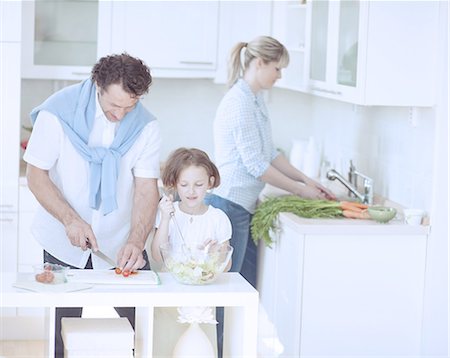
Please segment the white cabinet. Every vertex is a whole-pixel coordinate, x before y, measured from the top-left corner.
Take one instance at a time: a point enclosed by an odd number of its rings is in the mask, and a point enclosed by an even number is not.
[[[21,33],[20,28],[16,25],[21,23],[21,10],[22,6],[21,1],[0,1],[0,42],[20,42],[21,38]]]
[[[26,182],[26,178],[21,178],[19,189],[19,213],[18,244],[18,272],[31,272],[33,265],[42,263],[43,259],[43,249],[37,242],[32,235],[30,229],[36,210],[39,205],[37,200],[29,189]]]
[[[272,18],[272,36],[282,43],[288,50],[290,58],[289,66],[282,71],[282,78],[276,84],[277,87],[301,91],[306,91],[308,82],[308,66],[309,40],[311,2],[302,2],[297,0],[295,1],[273,1]]]
[[[300,356],[419,356],[421,351],[421,338],[426,246],[426,237],[405,235],[361,235],[306,235],[305,240],[305,254],[303,263],[302,312],[301,319]]]
[[[259,36],[271,34],[271,28],[270,21],[272,9],[272,5],[270,1],[220,1],[218,45],[217,66],[214,79],[215,83],[227,83],[227,67],[232,47],[239,42],[248,42]]]
[[[72,80],[84,79],[90,76],[91,69],[98,58],[110,52],[111,1],[79,0],[49,1],[34,0],[23,2],[23,39],[22,78],[33,78]]]
[[[219,1],[145,1],[123,1],[121,2],[113,2],[111,35],[112,41],[112,51],[116,53],[127,52],[131,55],[141,58],[151,69],[154,77],[213,77],[216,66]]]
[[[384,1],[326,1],[311,1],[311,9],[309,75],[309,92],[317,95],[363,105],[414,106],[431,106],[435,104],[434,85],[436,74],[437,37],[439,8],[439,2],[415,1],[388,2]]]
[[[280,214],[280,231],[274,236],[275,242],[273,248],[261,247],[258,269],[260,300],[272,324],[273,347],[279,345],[282,357],[411,356],[420,356],[427,235],[420,229],[415,235],[407,225],[393,227],[374,225],[365,227],[355,224],[348,226],[339,223],[333,228],[328,227],[319,228],[316,224],[308,225],[307,221],[300,226],[286,214]]]
[[[20,149],[19,143],[20,123],[20,42],[0,42],[0,166],[1,170],[0,191],[0,209],[10,212],[17,212],[18,196],[19,159]]]

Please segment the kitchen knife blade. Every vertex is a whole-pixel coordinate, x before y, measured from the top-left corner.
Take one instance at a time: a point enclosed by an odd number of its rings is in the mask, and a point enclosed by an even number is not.
[[[92,251],[92,253],[106,262],[115,268],[117,266],[116,262],[99,250],[95,251],[97,252]]]

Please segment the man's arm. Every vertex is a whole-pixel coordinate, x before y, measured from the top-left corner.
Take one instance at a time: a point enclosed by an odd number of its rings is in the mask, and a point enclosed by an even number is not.
[[[159,200],[159,193],[156,179],[143,178],[135,177],[135,183],[130,233],[126,243],[119,252],[118,262],[123,271],[133,271],[139,269],[145,265],[142,254],[145,248],[146,241],[153,227]]]
[[[95,236],[90,225],[86,223],[70,205],[65,199],[60,191],[50,179],[48,171],[39,168],[28,163],[27,168],[27,178],[28,186],[40,204],[53,216],[64,225],[68,237],[72,245],[79,247],[84,251],[90,245],[95,252],[98,248]]]

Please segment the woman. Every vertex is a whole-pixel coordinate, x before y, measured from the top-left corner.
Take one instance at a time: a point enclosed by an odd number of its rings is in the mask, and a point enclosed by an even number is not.
[[[289,56],[285,47],[273,37],[261,36],[248,43],[240,42],[232,50],[229,62],[229,75],[228,84],[230,88],[222,100],[217,110],[214,127],[215,162],[219,169],[222,180],[220,186],[206,199],[208,203],[225,211],[231,220],[233,233],[231,243],[234,248],[233,263],[230,271],[239,272],[256,288],[256,247],[250,236],[250,225],[258,197],[264,186],[267,183],[301,197],[315,199],[335,199],[334,194],[327,189],[292,166],[285,156],[275,150],[271,136],[270,123],[262,92],[270,89],[281,76],[281,70],[288,65]]]

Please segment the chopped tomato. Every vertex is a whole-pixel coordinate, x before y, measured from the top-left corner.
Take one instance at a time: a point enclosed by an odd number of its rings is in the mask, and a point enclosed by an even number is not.
[[[130,272],[128,271],[123,271],[122,274],[124,277],[128,277],[130,274]]]

